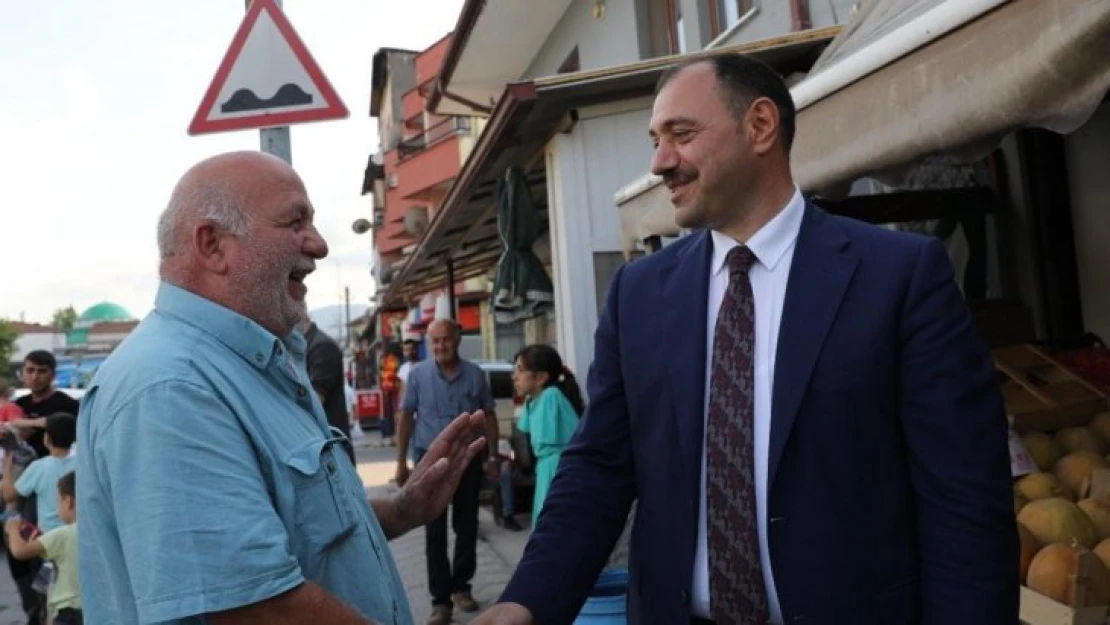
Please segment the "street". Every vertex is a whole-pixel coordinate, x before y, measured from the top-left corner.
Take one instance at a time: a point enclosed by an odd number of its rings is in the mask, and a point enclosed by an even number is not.
[[[478,570],[472,583],[472,594],[483,609],[495,601],[508,581],[522,553],[528,537],[527,531],[511,532],[496,526],[489,508],[484,506],[480,511],[477,553]],[[414,621],[419,625],[425,622],[431,610],[430,596],[428,592],[424,548],[424,529],[420,528],[391,542],[391,549],[403,579],[412,609]],[[393,476],[396,465],[396,448],[361,445],[356,448],[359,471],[370,497],[386,494],[394,487],[387,483]],[[477,616],[454,610],[454,618],[456,623],[467,623]],[[378,441],[378,433],[371,431],[361,442]],[[529,515],[519,515],[517,520],[527,527]],[[449,554],[453,549],[453,533],[449,533],[450,537]]]

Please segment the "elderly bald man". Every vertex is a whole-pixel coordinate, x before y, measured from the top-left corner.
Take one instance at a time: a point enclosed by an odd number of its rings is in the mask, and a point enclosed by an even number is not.
[[[81,407],[77,474],[81,532],[80,571],[86,622],[122,624],[410,624],[412,615],[386,541],[440,515],[464,472],[483,445],[481,412],[454,418],[397,496],[370,502],[344,448],[348,440],[330,428],[304,368],[305,340],[295,329],[306,290],[304,279],[329,250],[313,223],[314,210],[301,180],[284,161],[255,151],[216,156],[194,166],[180,179],[158,224],[161,281],[153,311],[100,369]]]
[[[477,567],[476,549],[478,528],[479,493],[484,473],[492,482],[497,479],[500,467],[496,446],[498,431],[494,400],[485,373],[475,364],[459,357],[460,327],[449,319],[437,319],[428,326],[426,336],[433,358],[414,365],[407,376],[405,392],[397,422],[398,453],[396,479],[403,485],[411,478],[406,453],[411,441],[414,458],[418,464],[424,461],[434,439],[450,424],[455,413],[483,412],[486,416],[486,440],[489,445],[484,472],[482,462],[476,458],[462,476],[452,500],[452,525],[456,538],[453,559],[448,558],[447,512],[426,525],[426,559],[432,610],[426,625],[446,625],[452,621],[453,606],[465,612],[476,612],[479,607],[471,592],[471,582]]]

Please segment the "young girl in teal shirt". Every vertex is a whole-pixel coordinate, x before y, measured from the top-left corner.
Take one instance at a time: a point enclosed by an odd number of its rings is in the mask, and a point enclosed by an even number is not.
[[[558,352],[548,345],[536,344],[524,348],[516,357],[513,379],[517,393],[527,398],[518,425],[520,430],[529,434],[532,448],[536,459],[534,500],[532,510],[532,524],[534,528],[557,468],[561,453],[572,437],[584,406],[576,379],[564,365]]]

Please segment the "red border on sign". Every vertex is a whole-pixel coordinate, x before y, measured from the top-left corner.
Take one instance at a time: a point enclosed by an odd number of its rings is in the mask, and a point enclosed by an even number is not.
[[[253,0],[188,128],[189,135],[280,126],[297,123],[345,118],[349,112],[296,32],[289,21],[272,0]],[[281,113],[269,113],[216,120],[211,120],[207,118],[234,65],[237,61],[247,39],[263,10],[267,11],[292,52],[303,67],[323,98],[326,106],[322,108]]]

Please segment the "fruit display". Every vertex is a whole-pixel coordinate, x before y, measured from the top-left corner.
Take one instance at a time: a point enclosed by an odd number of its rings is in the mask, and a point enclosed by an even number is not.
[[[1068,424],[1046,432],[1025,432],[1020,441],[1038,470],[1022,475],[1015,472],[1014,502],[1021,547],[1019,566],[1022,584],[1022,619],[1030,625],[1046,625],[1050,622],[1103,624],[1110,625],[1110,456],[1110,412],[1100,412],[1092,416],[1087,425],[1075,425],[1073,416]],[[1061,621],[1055,620],[1059,610],[1066,610],[1069,615]]]
[[[1054,473],[1063,487],[1067,489],[1075,498],[1084,498],[1093,473],[1096,469],[1110,468],[1110,463],[1105,456],[1089,451],[1076,451],[1066,455],[1058,460],[1054,468]]]
[[[1055,497],[1062,497],[1066,499],[1072,499],[1073,495],[1067,488],[1063,487],[1058,477],[1052,473],[1036,472],[1021,477],[1015,486],[1015,495],[1024,498],[1026,502]]]
[[[1074,544],[1053,543],[1041,548],[1033,558],[1028,569],[1026,585],[1033,590],[1060,603],[1068,605],[1092,605],[1097,606],[1110,604],[1110,573],[1099,558],[1091,558],[1086,563],[1085,582],[1081,587],[1077,582],[1079,578],[1080,557],[1089,551]]]
[[[1059,442],[1053,437],[1040,432],[1030,432],[1022,437],[1023,444],[1036,463],[1039,470],[1043,472],[1051,472],[1058,459],[1062,457],[1065,453]]]
[[[1110,405],[1105,391],[1066,366],[1059,359],[1031,345],[1009,345],[991,349],[1008,415],[1014,506],[1020,540],[1020,621],[1026,625],[1110,625],[1110,428]]]
[[[1088,549],[1094,548],[1099,539],[1095,526],[1080,507],[1068,499],[1056,497],[1032,501],[1021,509],[1018,515],[1018,522],[1031,532],[1041,544],[1067,544],[1076,543]]]

